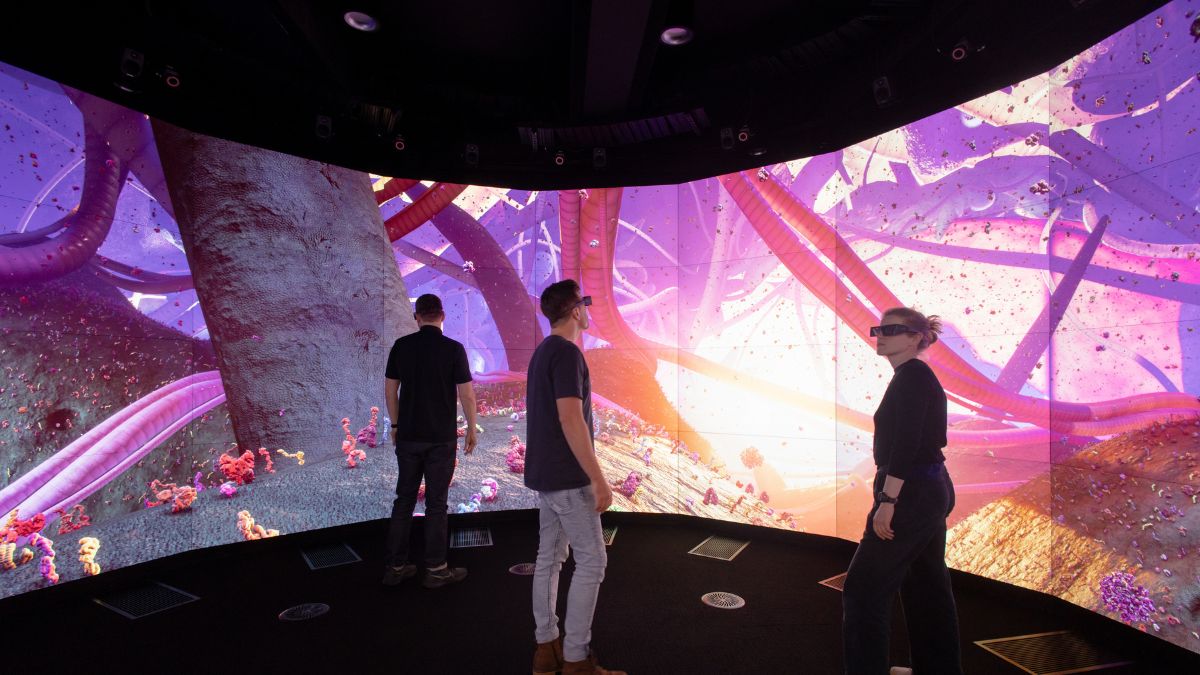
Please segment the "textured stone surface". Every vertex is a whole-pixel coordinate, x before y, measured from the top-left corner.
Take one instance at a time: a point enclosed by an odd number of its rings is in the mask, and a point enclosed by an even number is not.
[[[400,276],[366,174],[196,134],[156,121],[154,129],[175,213],[221,371],[237,442],[244,448],[268,447],[303,451],[315,461],[340,454],[340,418],[349,417],[355,430],[368,422],[370,406],[383,406],[383,372],[388,351],[394,339],[415,329],[404,283]]]

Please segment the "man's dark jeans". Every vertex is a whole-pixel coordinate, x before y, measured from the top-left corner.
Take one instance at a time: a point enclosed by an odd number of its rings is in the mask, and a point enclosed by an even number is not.
[[[387,554],[391,565],[396,566],[408,563],[410,530],[422,475],[426,483],[424,528],[425,538],[425,561],[427,567],[438,567],[445,563],[448,543],[447,522],[447,501],[448,489],[454,472],[457,442],[428,443],[399,441],[396,450],[399,470],[387,544]]]
[[[850,565],[843,591],[843,640],[846,672],[852,675],[886,675],[889,671],[889,633],[893,598],[899,590],[908,632],[914,675],[958,675],[962,673],[956,607],[945,562],[946,520],[954,505],[954,488],[943,465],[929,465],[926,475],[911,477],[903,486],[892,522],[895,539],[885,541],[876,536],[871,525],[877,506],[871,509],[864,535]],[[881,468],[875,478],[874,493],[882,490],[887,468]]]

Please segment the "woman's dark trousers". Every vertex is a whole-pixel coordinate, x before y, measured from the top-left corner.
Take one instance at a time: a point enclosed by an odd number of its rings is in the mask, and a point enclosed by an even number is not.
[[[942,464],[928,467],[925,476],[911,478],[903,485],[892,523],[895,538],[887,542],[875,534],[871,525],[877,506],[868,515],[866,530],[849,568],[843,591],[843,641],[846,671],[849,675],[886,675],[889,671],[889,636],[893,598],[899,590],[908,633],[914,675],[958,675],[962,673],[956,608],[945,561],[946,519],[954,505],[954,488]],[[881,491],[886,474],[885,467],[877,473],[873,493]]]

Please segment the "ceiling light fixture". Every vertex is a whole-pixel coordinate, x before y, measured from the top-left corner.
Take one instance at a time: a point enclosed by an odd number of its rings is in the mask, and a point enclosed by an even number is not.
[[[375,18],[363,12],[349,11],[344,14],[344,20],[350,27],[363,32],[374,32],[378,27],[378,23]]]
[[[682,26],[674,26],[666,28],[662,32],[660,38],[663,43],[670,46],[680,46],[690,43],[694,36],[693,31],[689,28]]]

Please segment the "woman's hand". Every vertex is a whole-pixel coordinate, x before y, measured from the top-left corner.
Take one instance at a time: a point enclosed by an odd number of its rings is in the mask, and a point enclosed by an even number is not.
[[[880,539],[886,540],[890,540],[894,539],[894,533],[891,527],[895,506],[893,503],[879,503],[872,521],[872,526],[875,533]]]

